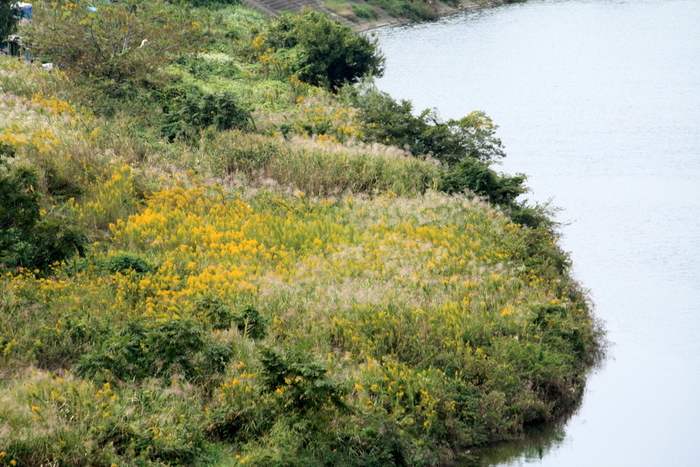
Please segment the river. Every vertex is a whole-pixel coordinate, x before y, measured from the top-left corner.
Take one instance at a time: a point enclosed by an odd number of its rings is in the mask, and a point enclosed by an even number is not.
[[[700,456],[700,0],[552,0],[521,3],[456,14],[439,21],[383,28],[375,31],[387,60],[386,75],[375,83],[396,98],[412,100],[417,111],[435,106],[443,119],[459,118],[474,110],[484,110],[500,126],[498,134],[509,153],[500,171],[528,173],[529,199],[543,202],[551,198],[562,210],[562,244],[574,261],[574,275],[590,292],[598,317],[604,321],[611,345],[605,364],[591,373],[581,409],[561,427],[530,435],[523,443],[510,444],[482,453],[485,465],[596,466],[699,466]]]

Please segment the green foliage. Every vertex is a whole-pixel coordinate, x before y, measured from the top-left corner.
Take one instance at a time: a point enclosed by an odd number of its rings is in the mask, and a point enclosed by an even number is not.
[[[266,336],[267,320],[259,312],[256,308],[249,306],[244,309],[242,313],[235,315],[232,319],[238,329],[243,335],[252,339],[262,339]]]
[[[236,314],[232,313],[230,307],[225,305],[219,298],[205,297],[195,300],[195,313],[214,330],[226,330],[230,328],[234,325],[243,336],[256,340],[264,338],[266,334],[268,324],[268,320],[254,307],[250,305],[244,308],[242,312]]]
[[[432,21],[436,20],[439,16],[438,10],[433,3],[422,0],[369,0],[369,3],[380,7],[392,16],[399,18],[405,18],[415,20],[423,20]]]
[[[447,165],[453,165],[466,158],[476,159],[484,162],[495,161],[505,156],[501,140],[495,136],[496,126],[484,112],[476,111],[459,120],[441,121],[434,110],[426,109],[418,116],[413,115],[413,106],[410,101],[402,100],[398,103],[386,93],[373,88],[366,88],[350,96],[359,108],[363,132],[366,138],[373,141],[408,149],[415,155],[431,155]]]
[[[197,394],[192,388],[175,386],[167,389],[153,385],[119,388],[109,384],[99,385],[66,374],[61,377],[45,372],[26,372],[5,383],[0,394],[0,417],[6,430],[0,439],[3,453],[0,464],[24,466],[54,465],[69,466],[103,466],[118,465],[163,467],[177,465],[189,466],[206,465],[211,458],[208,454],[202,429],[203,408],[197,402]]]
[[[446,124],[449,129],[449,133],[458,140],[457,149],[453,151],[456,158],[447,160],[448,163],[454,163],[463,158],[459,151],[464,150],[466,156],[482,161],[495,161],[505,156],[501,140],[494,135],[498,128],[488,116],[482,111],[475,111],[459,120],[449,120]],[[434,126],[440,126],[439,120],[434,120]]]
[[[58,200],[64,200],[78,197],[83,194],[85,188],[79,180],[72,179],[68,173],[64,173],[57,167],[47,164],[48,166],[44,167],[44,178],[46,185],[46,189],[49,195]]]
[[[263,349],[260,356],[263,393],[278,393],[282,403],[279,407],[284,414],[295,414],[302,417],[311,414],[317,417],[321,415],[323,410],[333,408],[345,411],[351,410],[344,399],[346,391],[343,387],[329,377],[327,369],[307,356],[298,353],[284,354],[272,349]]]
[[[319,12],[308,10],[300,15],[285,13],[264,32],[263,36],[267,44],[275,50],[289,50],[294,52],[288,56],[290,72],[304,82],[325,87],[333,92],[337,92],[340,87],[346,84],[353,84],[365,77],[382,75],[384,60],[379,51],[376,41],[361,35],[356,34],[349,28]]]
[[[206,322],[215,330],[226,330],[230,328],[234,319],[234,317],[229,308],[216,298],[206,297],[195,300],[195,311],[196,315]]]
[[[18,20],[18,10],[13,5],[18,2],[15,0],[0,0],[0,42],[4,42],[6,37],[14,33],[15,32]]]
[[[214,77],[220,77],[232,79],[240,76],[241,72],[240,67],[232,60],[219,60],[219,61],[207,59],[207,55],[202,54],[196,55],[184,55],[179,57],[176,61],[177,64],[197,79],[205,82],[209,81]]]
[[[384,420],[357,426],[346,427],[337,431],[331,439],[325,439],[314,445],[318,452],[312,452],[315,456],[308,456],[307,465],[341,465],[364,466],[385,466],[406,467],[427,464],[411,458],[412,446],[402,434],[402,428],[396,423]]]
[[[352,6],[353,11],[356,17],[368,20],[373,20],[379,18],[379,14],[374,8],[369,5],[361,4],[357,4],[353,3]]]
[[[487,197],[493,203],[508,206],[512,205],[519,194],[527,192],[523,184],[526,178],[523,174],[512,177],[500,176],[490,168],[488,163],[471,158],[465,158],[457,163],[450,171],[446,173],[441,181],[440,189],[449,193],[462,191],[466,188],[478,195]]]
[[[20,267],[32,269],[44,270],[53,264],[64,260],[77,253],[84,255],[85,237],[79,229],[70,225],[62,219],[48,215],[42,216],[40,210],[40,196],[37,190],[37,175],[33,168],[23,165],[10,165],[0,154],[0,268],[15,268]],[[12,150],[4,146],[0,149],[6,155],[12,156]]]
[[[126,328],[105,340],[100,347],[85,355],[75,369],[82,375],[109,380],[139,381],[148,378],[170,377],[176,373],[190,380],[195,380],[221,373],[233,355],[230,348],[208,341],[205,333],[194,322],[184,319],[171,319],[165,321],[146,322],[132,321],[127,324]]]
[[[26,166],[12,167],[0,155],[0,200],[2,200],[0,215],[0,224],[2,231],[9,235],[11,230],[16,230],[20,235],[30,231],[39,220],[40,216],[39,200],[41,195],[36,191],[37,181],[36,172],[31,168]],[[13,155],[11,148],[4,147],[0,149],[5,151],[5,154]]]
[[[123,273],[129,270],[133,270],[137,273],[147,273],[151,272],[155,269],[143,259],[136,255],[129,253],[123,252],[112,255],[104,261],[104,267],[109,273],[113,274],[118,272]]]
[[[522,252],[522,257],[524,264],[528,267],[538,271],[542,276],[553,278],[564,273],[571,265],[570,256],[555,245],[555,241],[559,235],[553,230],[551,223],[544,223],[540,222],[538,227],[526,229],[525,235],[526,237]]]
[[[438,188],[449,193],[461,192],[467,189],[478,195],[487,197],[493,203],[517,210],[516,198],[528,190],[524,185],[525,175],[506,176],[497,174],[490,166],[505,155],[501,140],[495,136],[496,126],[484,112],[476,111],[459,120],[441,121],[433,110],[425,110],[418,116],[413,115],[413,107],[410,101],[396,101],[387,94],[370,87],[350,96],[361,109],[360,116],[363,122],[363,134],[370,140],[408,149],[415,155],[429,155],[439,160],[445,169]],[[524,222],[533,221],[522,212],[520,218]]]
[[[147,78],[160,68],[176,59],[179,54],[200,48],[202,39],[196,24],[187,9],[174,6],[162,0],[147,1],[139,0],[126,3],[99,3],[94,12],[93,3],[88,0],[76,0],[76,2],[61,2],[57,8],[43,2],[36,3],[33,22],[24,33],[32,54],[65,67],[67,71],[75,75],[105,80],[117,86],[126,81],[137,82]]]
[[[185,96],[174,98],[165,105],[163,118],[164,122],[160,129],[162,135],[172,141],[176,139],[194,140],[202,130],[209,128],[216,131],[220,131],[232,129],[249,130],[254,126],[251,112],[241,105],[236,97],[229,93],[216,94],[204,93],[195,88],[187,89]]]
[[[309,443],[325,450],[330,446],[328,436],[330,424],[338,414],[349,415],[355,412],[345,399],[348,391],[345,385],[332,379],[326,367],[307,354],[292,350],[262,348],[259,352],[259,373],[255,374],[258,385],[243,388],[237,377],[232,383],[222,385],[222,395],[230,392],[234,397],[216,409],[213,424],[209,432],[211,436],[222,440],[245,443],[255,439],[293,436],[290,445],[280,450],[277,445],[275,449],[281,457],[266,451],[256,461],[262,465],[274,465],[278,462],[298,462],[302,465],[313,465],[312,459],[307,459],[312,464],[304,464],[303,460],[308,456]]]
[[[180,465],[202,465],[207,457],[201,425],[189,410],[179,405],[191,404],[191,401],[183,401],[176,405],[172,399],[180,399],[164,395],[161,388],[139,388],[123,392],[123,397],[130,397],[130,405],[141,409],[151,416],[158,412],[163,413],[165,408],[170,408],[172,412],[166,414],[168,420],[156,429],[147,429],[149,424],[143,415],[118,414],[122,417],[109,417],[109,412],[106,421],[97,426],[93,437],[99,445],[109,446],[123,459],[133,459],[133,465],[161,465],[165,466]]]
[[[263,440],[274,444],[274,448],[262,449],[253,452],[250,458],[251,465],[266,466],[302,467],[309,466],[347,466],[351,467],[370,466],[408,467],[434,465],[440,446],[421,446],[421,450],[430,452],[433,456],[415,456],[416,449],[407,438],[405,430],[395,422],[383,420],[373,420],[367,424],[354,418],[349,424],[325,426],[325,430],[316,429],[309,432],[310,425],[314,422],[289,425],[277,423]]]
[[[510,206],[508,213],[514,223],[528,226],[535,229],[540,228],[551,233],[557,229],[558,225],[553,219],[556,211],[547,204],[543,205],[537,204],[532,205],[528,204],[527,200],[516,203]]]

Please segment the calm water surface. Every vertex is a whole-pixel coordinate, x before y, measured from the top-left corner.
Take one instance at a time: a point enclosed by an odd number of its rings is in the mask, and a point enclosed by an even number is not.
[[[563,247],[573,255],[575,276],[591,291],[598,317],[604,320],[613,346],[606,364],[591,375],[582,407],[562,428],[536,434],[524,446],[512,445],[484,455],[487,465],[595,466],[700,466],[700,0],[554,0],[529,2],[456,15],[434,23],[385,28],[376,32],[388,61],[386,75],[376,84],[394,97],[413,100],[417,110],[435,106],[444,119],[459,118],[474,110],[485,110],[500,127],[499,132],[508,152],[502,171],[528,173],[532,200],[548,201],[564,209],[558,219],[570,223],[563,228]]]

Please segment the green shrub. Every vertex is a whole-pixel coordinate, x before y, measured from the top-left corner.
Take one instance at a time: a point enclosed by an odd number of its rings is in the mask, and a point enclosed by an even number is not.
[[[4,159],[0,157],[0,226],[5,234],[9,235],[11,230],[17,231],[19,235],[30,231],[40,219],[39,194],[35,189],[38,180],[34,169],[28,166],[10,167]]]
[[[176,63],[198,80],[209,81],[214,77],[221,77],[231,79],[238,77],[241,73],[239,66],[232,60],[210,60],[206,54],[199,54],[197,55],[184,55],[178,58]]]
[[[184,319],[172,319],[162,322],[146,322],[132,321],[127,324],[126,328],[105,340],[100,347],[85,355],[77,366],[78,374],[108,380],[140,381],[146,378],[170,377],[174,374],[179,374],[190,380],[194,380],[211,376],[224,370],[226,364],[233,356],[231,349],[208,341],[205,333],[194,322]]]
[[[86,238],[78,228],[70,225],[65,220],[49,215],[41,215],[39,202],[40,196],[37,190],[38,178],[35,170],[31,167],[23,165],[10,165],[2,155],[0,155],[0,267],[9,268],[22,267],[32,269],[44,270],[53,264],[64,260],[77,253],[83,256]],[[8,148],[0,148],[7,155],[13,155]]]
[[[79,179],[78,181],[68,173],[64,173],[54,165],[44,167],[44,178],[48,194],[57,200],[66,200],[70,198],[77,198],[85,192],[85,188]]]
[[[164,123],[161,127],[160,131],[162,135],[172,141],[176,139],[194,140],[202,130],[209,128],[218,131],[233,129],[249,130],[254,126],[251,112],[239,103],[237,98],[230,93],[212,94],[202,92],[192,87],[182,99],[177,99],[167,105],[164,109]]]
[[[528,191],[523,185],[526,177],[520,174],[513,177],[500,176],[485,162],[470,158],[465,158],[459,162],[448,172],[444,176],[441,181],[440,189],[449,193],[462,191],[466,188],[478,195],[488,197],[489,201],[495,204],[506,205],[511,205],[519,195]]]
[[[387,94],[372,88],[349,95],[359,107],[365,138],[370,140],[405,148],[417,156],[428,154],[441,161],[444,167],[438,189],[450,193],[454,193],[469,190],[480,196],[488,197],[489,202],[500,205],[517,217],[516,222],[531,226],[537,224],[540,218],[532,211],[516,203],[516,198],[527,191],[524,183],[527,177],[521,173],[514,176],[500,175],[491,168],[492,164],[505,156],[502,143],[495,135],[497,127],[483,112],[473,112],[459,120],[441,121],[433,110],[425,110],[418,116],[413,115],[413,107],[410,101],[396,101]]]
[[[246,378],[255,377],[255,385],[242,387],[238,377],[230,384],[222,386],[223,403],[215,407],[214,422],[208,433],[215,438],[232,442],[247,442],[253,439],[273,438],[273,444],[279,441],[278,437],[291,435],[291,446],[287,445],[280,451],[280,446],[274,445],[279,454],[300,460],[301,464],[308,455],[309,444],[317,445],[321,449],[328,448],[329,423],[339,414],[351,415],[355,411],[345,399],[348,391],[345,385],[333,380],[329,375],[326,367],[307,354],[292,350],[262,348],[259,352],[259,372],[254,375],[248,374]],[[263,465],[272,465],[281,458],[266,452],[255,461]]]
[[[553,221],[554,212],[546,205],[538,205],[540,204],[530,205],[526,200],[524,201],[515,203],[509,208],[508,213],[514,223],[528,226],[535,229],[542,227],[547,230],[553,231],[557,224]]]
[[[297,353],[284,354],[272,349],[263,349],[260,356],[263,393],[276,393],[280,399],[278,407],[286,415],[294,414],[303,417],[310,415],[317,417],[321,416],[323,410],[335,408],[344,411],[351,410],[344,398],[346,391],[343,387],[328,376],[326,368],[308,356]]]
[[[4,42],[7,37],[15,32],[18,19],[18,10],[15,6],[16,2],[12,0],[0,0],[0,42]]]
[[[80,379],[69,373],[58,376],[45,372],[27,371],[4,384],[0,397],[0,417],[5,428],[1,440],[2,452],[1,465],[33,466],[48,465],[75,466],[103,466],[118,465],[163,467],[177,465],[190,466],[207,464],[210,459],[204,440],[204,411],[197,399],[202,395],[186,385],[165,389],[154,385],[120,388],[108,384],[100,385]]]
[[[234,316],[231,312],[229,307],[225,305],[217,298],[205,297],[204,298],[200,298],[195,301],[195,314],[203,321],[207,323],[215,330],[226,330],[230,328],[234,320]]]
[[[296,51],[287,58],[293,62],[288,64],[290,72],[306,83],[322,86],[335,93],[343,84],[353,84],[368,76],[382,76],[384,60],[379,51],[376,40],[355,33],[349,28],[319,12],[308,10],[299,15],[285,13],[264,32],[265,41],[275,50],[280,51],[285,50]]]
[[[243,335],[252,339],[262,339],[266,336],[267,320],[259,312],[256,308],[248,305],[241,314],[233,316],[232,320],[235,324],[237,328]]]
[[[484,162],[495,161],[505,156],[501,140],[495,137],[495,132],[498,128],[484,112],[476,111],[459,120],[441,121],[434,110],[426,109],[418,116],[413,115],[413,106],[410,101],[402,100],[398,102],[386,93],[373,88],[365,88],[349,96],[360,109],[359,117],[362,122],[362,130],[366,139],[410,150],[416,156],[429,154],[449,166],[453,165],[466,158],[476,159]]]
[[[111,256],[105,260],[104,265],[105,270],[112,274],[119,272],[123,273],[129,270],[132,270],[138,273],[146,273],[153,272],[154,268],[147,262],[138,256],[130,253],[122,252],[123,253],[118,253]]]

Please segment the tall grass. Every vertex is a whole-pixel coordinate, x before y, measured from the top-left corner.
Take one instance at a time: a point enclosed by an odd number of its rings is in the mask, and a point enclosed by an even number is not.
[[[155,383],[166,390],[180,380],[192,385],[193,406],[203,407],[198,415],[170,410],[169,399],[153,399],[136,415],[118,415],[117,427],[147,427],[153,433],[172,433],[185,428],[188,435],[140,438],[138,442],[89,431],[88,439],[119,439],[127,448],[120,450],[98,441],[88,459],[149,460],[174,463],[165,453],[175,451],[179,463],[190,465],[203,456],[205,436],[237,444],[239,458],[264,466],[290,456],[314,465],[330,451],[341,462],[364,462],[401,455],[409,465],[441,463],[440,446],[462,446],[516,435],[527,422],[552,419],[573,405],[581,391],[583,374],[596,349],[597,339],[584,298],[566,277],[546,278],[536,269],[526,269],[519,258],[524,232],[481,201],[431,192],[409,195],[346,196],[313,200],[303,195],[261,190],[243,190],[233,196],[221,188],[179,186],[154,194],[139,212],[112,225],[112,241],[85,261],[57,269],[53,278],[37,279],[29,273],[3,277],[2,356],[6,372],[32,363],[58,373],[90,363],[93,368],[116,368],[109,358],[127,355],[135,332],[144,351],[155,344],[152,336],[171,336],[169,372]],[[28,463],[27,433],[45,433],[45,459],[62,459],[61,431],[48,431],[33,407],[53,414],[54,380],[46,375],[38,384],[36,403],[11,389],[7,394],[3,450]],[[164,333],[165,324],[181,321],[206,331],[206,341],[228,349],[234,357],[219,376],[198,377],[190,337]],[[127,404],[112,408],[111,401],[100,412],[106,419],[129,405],[139,391],[150,391],[147,381],[123,379],[132,370],[120,365],[116,381],[103,371],[96,382],[113,379],[115,400]],[[146,259],[153,269],[119,270],[101,267],[113,254],[124,250]],[[81,411],[59,421],[73,431],[97,422]],[[266,332],[255,336],[249,333],[252,306]],[[81,391],[70,404],[87,404],[97,390]],[[210,328],[211,312],[228,324]],[[184,414],[190,424],[183,427],[170,414]],[[35,377],[19,372],[17,387]],[[312,416],[300,409],[308,404],[316,408]],[[271,348],[277,361],[263,358]],[[173,362],[182,361],[179,375]]]
[[[271,179],[279,186],[300,190],[311,195],[333,195],[343,193],[372,193],[392,191],[398,194],[415,194],[437,186],[440,175],[439,169],[431,162],[408,157],[398,150],[377,145],[364,147],[351,147],[328,141],[297,138],[290,144],[275,137],[229,132],[217,134],[212,140],[203,143],[201,150],[202,157],[209,160],[215,174],[222,176],[241,173],[250,181]]]

